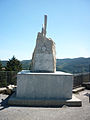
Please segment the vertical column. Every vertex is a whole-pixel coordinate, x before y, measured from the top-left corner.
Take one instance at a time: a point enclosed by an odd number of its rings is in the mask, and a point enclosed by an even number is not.
[[[43,36],[46,36],[46,32],[47,22],[47,15],[44,15],[44,24],[42,26],[42,32],[41,32]]]
[[[47,22],[47,15],[44,15],[44,36],[46,36],[46,32]]]

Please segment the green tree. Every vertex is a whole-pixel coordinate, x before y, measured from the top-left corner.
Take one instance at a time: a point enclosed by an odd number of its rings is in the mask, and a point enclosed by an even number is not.
[[[13,55],[12,59],[10,59],[7,63],[6,67],[6,71],[18,71],[18,72],[22,70],[22,65],[19,60],[17,60]]]
[[[0,71],[2,71],[2,64],[0,60]]]

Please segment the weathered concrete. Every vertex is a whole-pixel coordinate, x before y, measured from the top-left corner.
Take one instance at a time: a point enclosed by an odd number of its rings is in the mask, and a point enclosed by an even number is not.
[[[33,53],[32,60],[32,66],[31,64],[32,67],[31,68],[33,72],[55,72],[56,70],[56,57],[55,44],[52,39],[46,38],[46,37],[41,34],[43,33],[38,33],[37,40],[36,41],[36,45],[35,49]]]
[[[19,98],[23,98],[36,99],[42,99],[46,100],[50,99],[54,100],[63,99],[71,99],[72,97],[72,88],[73,78],[72,74],[64,73],[64,72],[48,73],[32,73],[27,71],[25,71],[20,72],[17,76],[17,92],[16,96]]]

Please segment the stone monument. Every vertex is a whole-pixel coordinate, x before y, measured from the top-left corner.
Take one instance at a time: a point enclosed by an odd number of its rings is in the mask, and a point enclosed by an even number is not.
[[[31,68],[33,72],[56,72],[56,57],[55,44],[52,39],[48,38],[46,38],[46,29],[47,21],[47,17],[45,14],[44,23],[44,27],[42,27],[42,31],[41,33],[39,32],[37,36],[36,45],[36,46],[33,53],[32,62],[32,68]]]
[[[73,75],[71,74],[59,71],[57,73],[56,68],[56,57],[55,44],[52,39],[46,37],[46,31],[47,19],[47,15],[45,15],[44,18],[44,26],[42,27],[42,31],[38,33],[36,41],[36,44],[32,57],[31,71],[27,70],[22,71],[17,74],[17,88],[16,93],[14,93],[11,97],[8,102],[11,105],[16,105],[33,106],[60,106],[64,105],[73,106],[81,106],[81,101],[77,99],[72,96],[73,79]]]

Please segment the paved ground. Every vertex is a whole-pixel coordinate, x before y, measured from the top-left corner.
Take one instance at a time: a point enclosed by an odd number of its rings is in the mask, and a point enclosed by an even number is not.
[[[17,107],[13,106],[13,107],[7,105],[7,98],[6,100],[4,99],[8,97],[9,96],[0,94],[0,120],[90,120],[90,107],[89,98],[90,90],[85,90],[81,92],[78,93],[80,94],[76,94],[77,97],[81,99],[83,104],[82,103],[82,107],[70,107],[64,106],[61,108],[48,108],[32,107]]]

